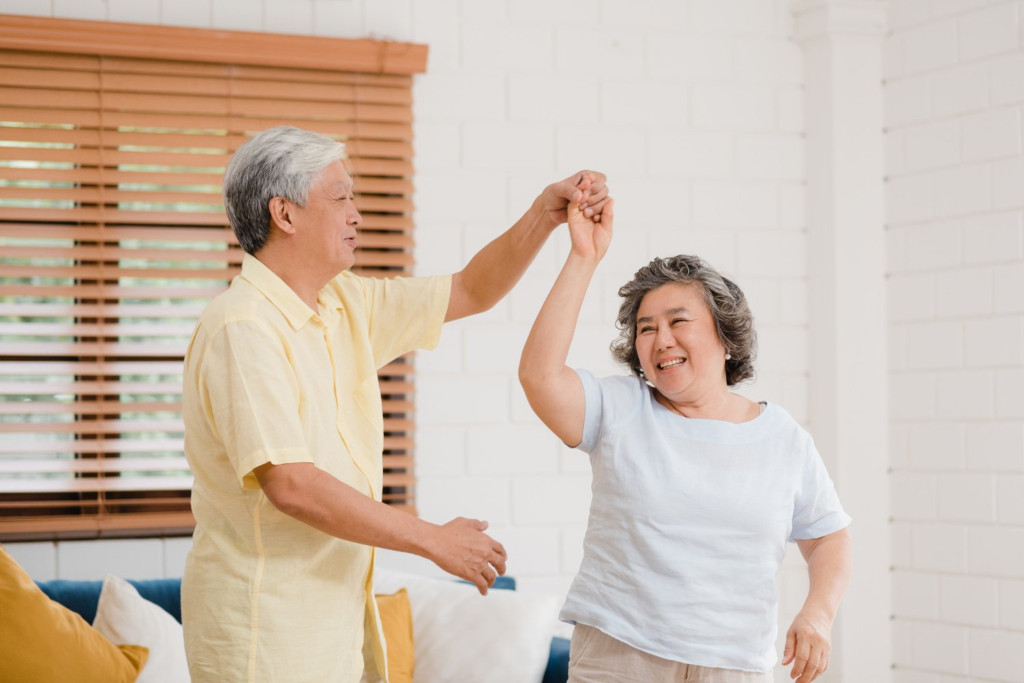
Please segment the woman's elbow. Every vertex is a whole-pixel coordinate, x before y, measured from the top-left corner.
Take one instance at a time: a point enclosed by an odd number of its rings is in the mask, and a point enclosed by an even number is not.
[[[547,383],[545,377],[528,358],[524,357],[521,361],[518,370],[518,378],[520,384],[528,398],[536,397]]]

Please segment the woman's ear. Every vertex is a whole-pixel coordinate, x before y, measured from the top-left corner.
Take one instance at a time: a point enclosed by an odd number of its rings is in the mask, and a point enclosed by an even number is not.
[[[271,227],[282,230],[285,234],[292,235],[295,233],[294,216],[295,205],[282,197],[275,196],[269,200],[268,207],[270,213],[271,223]]]

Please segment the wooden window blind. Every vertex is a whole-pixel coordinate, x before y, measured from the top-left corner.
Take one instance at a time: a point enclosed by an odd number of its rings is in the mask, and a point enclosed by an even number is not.
[[[242,254],[227,223],[220,194],[223,169],[232,152],[251,135],[270,126],[292,123],[346,142],[363,222],[355,272],[375,276],[409,274],[412,266],[412,73],[423,72],[427,49],[420,45],[0,16],[0,539],[187,534],[194,523],[189,507],[191,479],[183,453],[181,361],[197,315],[239,270]],[[379,373],[385,412],[385,501],[412,509],[412,360],[400,359]]]

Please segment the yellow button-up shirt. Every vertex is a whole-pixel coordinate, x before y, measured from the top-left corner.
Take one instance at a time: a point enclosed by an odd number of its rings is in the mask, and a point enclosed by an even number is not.
[[[253,471],[262,464],[311,463],[365,494],[381,499],[383,419],[376,369],[414,348],[431,348],[438,342],[450,292],[450,277],[373,279],[342,273],[319,292],[316,313],[260,260],[248,255],[229,289],[211,302],[201,316],[185,357],[183,403],[186,454],[194,476],[192,505],[197,525],[183,580],[182,607],[187,652],[193,681],[358,683],[365,667],[386,679],[372,585],[373,549],[325,534],[278,511],[261,491]]]

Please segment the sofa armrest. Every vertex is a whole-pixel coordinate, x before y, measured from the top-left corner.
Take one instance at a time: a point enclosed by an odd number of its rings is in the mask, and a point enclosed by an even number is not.
[[[552,640],[548,664],[543,678],[541,683],[565,683],[568,679],[568,672],[570,649],[570,639],[555,636]]]

